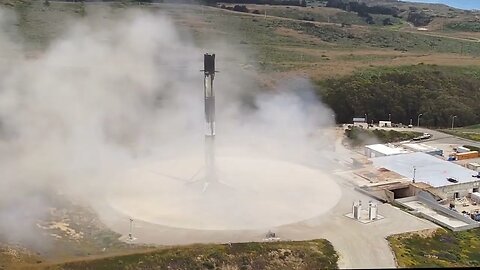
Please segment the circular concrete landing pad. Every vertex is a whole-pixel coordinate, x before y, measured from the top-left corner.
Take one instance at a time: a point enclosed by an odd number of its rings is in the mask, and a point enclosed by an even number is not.
[[[134,219],[172,227],[206,230],[228,230],[261,229],[302,221],[325,213],[336,205],[341,195],[340,188],[328,175],[308,167],[283,161],[263,159],[239,158],[216,158],[216,180],[205,181],[204,160],[195,158],[168,160],[144,164],[120,173],[108,196],[108,202],[115,210]]]

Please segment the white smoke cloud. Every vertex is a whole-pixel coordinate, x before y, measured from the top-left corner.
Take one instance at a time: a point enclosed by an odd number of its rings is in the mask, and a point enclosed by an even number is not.
[[[15,224],[32,224],[45,213],[40,194],[45,190],[59,191],[92,204],[102,199],[108,187],[115,184],[115,180],[107,176],[144,159],[152,159],[201,153],[203,145],[203,77],[201,72],[204,49],[196,46],[190,37],[179,34],[172,20],[161,13],[126,12],[112,22],[85,19],[75,22],[69,30],[50,44],[46,50],[33,59],[25,57],[26,53],[18,43],[19,37],[7,27],[15,19],[9,11],[0,10],[0,51],[4,52],[0,61],[0,235],[15,228]],[[278,158],[299,159],[316,152],[316,142],[325,145],[330,143],[311,136],[318,133],[318,128],[332,125],[332,112],[318,102],[307,79],[299,79],[280,82],[277,89],[260,94],[252,75],[231,59],[237,52],[226,43],[212,45],[218,60],[217,67],[222,71],[216,76],[218,148],[235,146],[247,152],[254,152]],[[18,239],[19,235],[29,236],[27,226],[9,237]],[[26,218],[25,211],[35,213]]]

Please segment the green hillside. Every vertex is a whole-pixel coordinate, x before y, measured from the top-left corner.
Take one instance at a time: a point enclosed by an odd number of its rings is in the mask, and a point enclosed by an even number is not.
[[[476,141],[480,141],[480,124],[478,124],[470,126],[458,128],[458,125],[454,123],[455,125],[454,129],[447,129],[443,130],[443,132],[457,136]],[[467,146],[466,147],[474,151],[479,151],[475,147]]]
[[[464,67],[460,68],[425,65],[417,65],[394,68],[376,68],[360,72],[338,79],[331,79],[318,82],[318,93],[329,106],[335,111],[339,122],[350,122],[353,117],[368,114],[368,118],[375,121],[388,119],[390,113],[392,121],[408,124],[411,118],[416,122],[418,115],[422,113],[422,125],[436,127],[450,127],[452,115],[457,115],[456,126],[472,125],[480,122],[480,84],[480,67]]]
[[[161,249],[151,252],[112,257],[93,260],[80,261],[51,266],[45,269],[80,269],[111,270],[122,269],[206,269],[265,269],[278,270],[303,269],[307,270],[314,269],[337,269],[338,256],[329,242],[325,240],[313,240],[311,241],[256,243],[214,244],[205,244]]]
[[[430,267],[478,267],[480,264],[480,230],[479,228],[460,232],[455,232],[439,229],[431,235],[424,236],[413,233],[409,233],[391,236],[387,238],[394,252],[399,267],[413,268]]]

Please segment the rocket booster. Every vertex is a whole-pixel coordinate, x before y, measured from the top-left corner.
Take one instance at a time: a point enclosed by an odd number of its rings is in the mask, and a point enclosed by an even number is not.
[[[215,54],[204,54],[204,87],[205,109],[205,117],[206,131],[205,135],[211,137],[215,136],[215,96],[213,87],[213,83],[215,74]]]
[[[215,128],[215,96],[213,87],[213,83],[215,74],[215,54],[204,54],[204,87],[205,109],[205,122],[206,126],[205,137],[205,155],[206,177],[206,182],[204,188],[204,192],[208,186],[208,184],[216,179],[215,168],[215,152],[214,148]]]

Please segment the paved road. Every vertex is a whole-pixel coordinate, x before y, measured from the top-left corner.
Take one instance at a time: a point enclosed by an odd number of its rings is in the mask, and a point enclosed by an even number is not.
[[[475,141],[459,137],[445,133],[442,132],[437,130],[434,130],[426,128],[418,127],[408,129],[406,128],[392,128],[393,130],[402,131],[413,131],[423,133],[427,133],[432,134],[432,138],[430,139],[420,141],[418,141],[422,143],[427,142],[431,142],[441,144],[449,144],[456,145],[454,144],[465,145],[471,145],[475,146],[480,147],[480,142]]]
[[[329,215],[317,218],[318,224],[313,221],[302,224],[288,226],[284,229],[279,230],[279,235],[286,235],[287,238],[296,239],[324,238],[330,240],[340,256],[339,265],[342,268],[389,268],[396,267],[395,260],[387,241],[385,238],[390,235],[400,233],[419,230],[437,228],[437,226],[425,220],[420,219],[410,215],[388,204],[383,204],[379,205],[379,213],[386,217],[383,219],[370,224],[363,224],[359,222],[348,218],[342,215],[351,211],[351,205],[350,201],[354,199],[362,199],[362,201],[367,202],[369,198],[361,196],[357,193],[348,191],[345,195],[345,200]]]
[[[437,143],[453,144],[468,145],[472,145],[478,147],[480,147],[480,142],[467,139],[459,137],[445,133],[439,131],[422,128],[418,129],[421,130],[426,130],[423,132],[426,132],[432,134],[432,138],[428,140],[425,141],[429,141]]]

